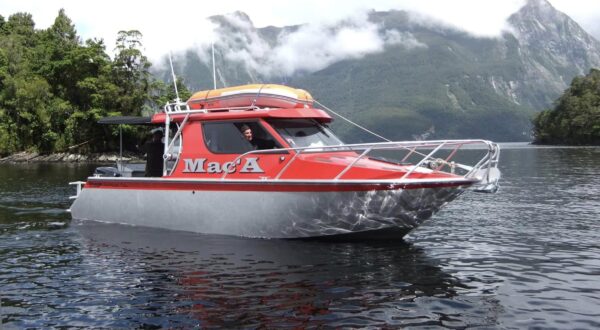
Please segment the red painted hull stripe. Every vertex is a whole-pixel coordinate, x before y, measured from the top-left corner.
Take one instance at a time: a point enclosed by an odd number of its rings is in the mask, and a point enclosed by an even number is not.
[[[306,184],[302,183],[292,184],[276,184],[270,183],[266,184],[254,183],[241,183],[237,182],[233,183],[189,182],[175,182],[163,181],[159,182],[107,181],[88,181],[85,186],[86,189],[114,189],[137,190],[171,190],[194,191],[253,191],[276,192],[323,192],[356,191],[391,190],[404,189],[437,188],[448,187],[469,186],[469,183],[461,182],[446,182],[414,184],[392,184],[386,183],[376,184]]]

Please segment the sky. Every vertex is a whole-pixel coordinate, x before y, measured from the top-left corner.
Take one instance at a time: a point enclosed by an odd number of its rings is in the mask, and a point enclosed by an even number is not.
[[[248,15],[256,27],[307,24],[298,34],[289,36],[286,48],[271,49],[259,40],[254,40],[258,46],[253,54],[230,54],[231,59],[253,61],[247,65],[261,67],[265,63],[260,61],[261,57],[270,56],[270,61],[281,62],[271,68],[275,70],[315,70],[342,58],[362,56],[367,53],[379,51],[388,44],[398,43],[412,47],[420,46],[419,41],[397,31],[387,31],[384,39],[376,36],[376,29],[366,19],[366,13],[370,10],[405,10],[416,12],[418,17],[426,21],[439,22],[465,30],[477,36],[497,36],[505,27],[506,18],[524,5],[525,0],[328,0],[287,1],[283,0],[262,0],[244,1],[240,0],[198,1],[173,0],[165,1],[117,0],[90,1],[74,0],[1,0],[0,5],[0,14],[6,18],[16,12],[27,12],[32,14],[37,28],[45,28],[52,24],[60,9],[64,8],[82,38],[103,38],[108,52],[112,51],[118,31],[135,29],[141,32],[146,53],[152,61],[167,53],[195,47],[201,49],[217,38],[213,25],[204,18],[213,15],[218,15],[241,11]],[[600,40],[600,0],[550,0],[552,5],[575,20],[587,31]],[[316,57],[315,63],[302,64],[304,58],[295,58],[291,52],[308,47],[324,48],[309,54]],[[333,35],[327,28],[343,20],[350,22],[348,28]]]

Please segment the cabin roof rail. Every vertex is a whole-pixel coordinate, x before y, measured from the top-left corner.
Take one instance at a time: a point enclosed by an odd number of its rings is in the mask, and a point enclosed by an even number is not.
[[[213,108],[195,109],[191,109],[187,103],[167,103],[164,108],[164,113],[169,114],[177,114],[200,113],[225,112],[240,112],[247,111],[266,110],[256,106],[229,107],[219,108]],[[268,110],[277,110],[273,108]]]
[[[164,112],[167,113],[179,113],[181,112],[190,110],[189,106],[187,102],[173,101],[175,102],[167,102],[163,108]]]

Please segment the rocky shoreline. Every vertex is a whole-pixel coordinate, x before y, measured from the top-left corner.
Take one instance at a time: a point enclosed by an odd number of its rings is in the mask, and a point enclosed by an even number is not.
[[[64,153],[42,154],[31,152],[19,152],[0,159],[0,163],[20,163],[43,162],[55,162],[78,163],[115,163],[119,158],[119,153],[104,153],[84,154]],[[123,161],[145,161],[137,155],[127,153],[122,156]]]

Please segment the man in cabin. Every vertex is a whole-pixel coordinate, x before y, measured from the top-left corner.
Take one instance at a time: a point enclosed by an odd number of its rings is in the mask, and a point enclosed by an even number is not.
[[[163,173],[163,162],[164,144],[162,141],[163,134],[161,130],[158,129],[153,132],[151,140],[145,143],[142,150],[146,153],[146,158],[145,177],[162,177]]]
[[[254,137],[253,133],[251,129],[248,125],[245,124],[241,126],[240,130],[242,133],[244,137],[251,145],[254,150],[260,150],[271,149],[275,148],[275,142],[271,140],[262,139],[260,138]]]

